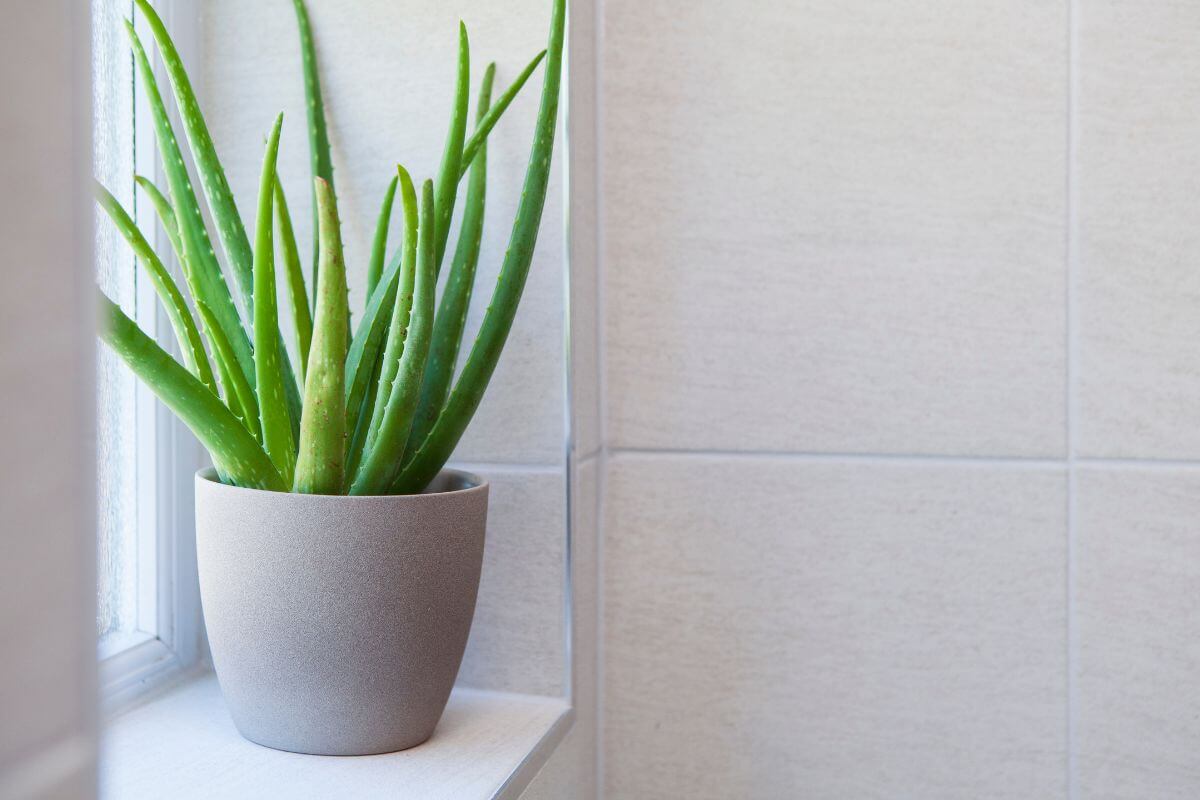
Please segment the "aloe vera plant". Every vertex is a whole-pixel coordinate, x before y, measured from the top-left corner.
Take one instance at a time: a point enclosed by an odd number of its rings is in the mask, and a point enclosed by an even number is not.
[[[480,82],[473,129],[469,123],[470,47],[465,25],[460,25],[454,101],[438,175],[417,184],[404,166],[398,166],[385,193],[366,270],[369,297],[352,332],[331,155],[312,32],[304,0],[293,0],[301,47],[313,185],[313,266],[311,283],[307,285],[288,205],[276,169],[283,116],[276,117],[265,148],[251,237],[235,201],[183,63],[166,28],[148,0],[135,0],[164,64],[189,150],[236,291],[231,291],[209,232],[146,47],[130,23],[127,27],[137,72],[146,92],[166,182],[166,191],[138,175],[181,267],[181,287],[113,195],[98,185],[96,198],[142,264],[165,309],[182,356],[182,363],[145,333],[112,301],[100,294],[100,337],[201,440],[224,483],[258,489],[323,494],[396,494],[421,492],[448,460],[480,403],[508,337],[530,267],[549,181],[561,81],[566,0],[553,0],[548,44],[493,102],[494,64],[488,65]],[[457,374],[458,357],[480,253],[487,177],[487,138],[507,108],[544,61],[542,92],[522,195],[495,289],[477,335]],[[276,297],[281,283],[291,315],[295,362],[285,347]],[[398,247],[388,256],[389,224],[398,195],[403,223]],[[465,206],[455,248],[449,247],[455,205],[465,178]],[[437,296],[438,277],[448,249],[453,253],[441,298]]]

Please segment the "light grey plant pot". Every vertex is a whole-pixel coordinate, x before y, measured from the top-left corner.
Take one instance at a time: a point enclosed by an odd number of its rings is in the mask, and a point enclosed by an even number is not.
[[[277,493],[221,485],[212,469],[196,475],[197,551],[202,604],[216,673],[232,719],[244,738],[272,748],[310,754],[361,755],[395,751],[419,745],[432,735],[449,697],[463,655],[475,607],[485,538],[488,485],[472,474],[445,469],[423,495],[356,497]]]

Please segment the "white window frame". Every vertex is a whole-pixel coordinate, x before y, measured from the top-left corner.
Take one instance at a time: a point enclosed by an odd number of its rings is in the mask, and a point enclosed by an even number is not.
[[[146,386],[138,380],[135,399],[136,424],[137,632],[101,649],[99,671],[102,706],[108,714],[122,710],[142,694],[194,668],[204,657],[195,557],[195,532],[191,485],[194,471],[204,464],[204,456],[194,438]],[[148,176],[160,187],[164,186],[152,119],[148,113],[145,92],[134,76],[134,163],[137,174]],[[185,59],[198,51],[199,27],[195,9],[187,3],[159,0],[154,4]],[[177,355],[169,322],[149,280],[136,281],[135,312],[140,327]],[[134,211],[139,228],[174,275],[180,276],[179,267],[147,196],[137,188]],[[141,15],[135,14],[132,18],[139,36],[150,51],[153,36]],[[166,75],[159,74],[159,83],[168,97]],[[181,131],[176,111],[171,109],[177,132]],[[156,73],[162,73],[161,63],[156,63]]]

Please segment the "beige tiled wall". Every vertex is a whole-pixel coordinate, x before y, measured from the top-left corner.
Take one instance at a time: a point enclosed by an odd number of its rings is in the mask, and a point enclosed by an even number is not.
[[[985,0],[979,2],[602,0],[599,75],[604,433],[601,666],[603,795],[611,800],[670,798],[1191,798],[1200,796],[1200,653],[1193,644],[1200,576],[1200,269],[1200,73],[1195,68],[1200,6],[1190,2]]]
[[[1085,457],[1127,459],[1120,463],[1090,463],[1078,472],[1076,541],[1077,697],[1075,748],[1081,798],[1187,798],[1200,796],[1200,687],[1196,621],[1200,605],[1200,479],[1200,350],[1200,226],[1200,79],[1195,70],[1200,5],[1177,1],[1146,4],[1100,0],[1084,0],[1077,16],[1076,180],[1078,217],[1078,454]]]
[[[606,265],[608,420],[612,446],[640,448],[1056,456],[1064,454],[1065,272],[1066,4],[1001,0],[981,2],[716,2],[605,0],[602,151]]]
[[[607,798],[956,798],[1062,798],[1065,773],[1066,606],[1064,529],[1066,476],[1061,466],[1019,469],[989,465],[873,464],[743,457],[617,456],[610,462],[605,539],[605,731]]]
[[[1195,345],[1200,339],[1200,225],[1200,82],[1194,68],[1200,23],[1200,5],[1182,0],[1144,4],[1109,0],[1084,0],[1077,21],[1078,52],[1076,126],[1076,157],[1079,329],[1079,454],[1089,456],[1184,459],[1200,459],[1200,349]]]
[[[1191,798],[1200,794],[1200,690],[1197,675],[1200,670],[1200,640],[1194,624],[1200,612],[1200,537],[1196,521],[1200,516],[1200,471],[1195,468],[1119,468],[1095,466],[1080,470],[1078,477],[1078,575],[1076,597],[1079,645],[1077,668],[1079,797],[1130,800],[1145,798]]]

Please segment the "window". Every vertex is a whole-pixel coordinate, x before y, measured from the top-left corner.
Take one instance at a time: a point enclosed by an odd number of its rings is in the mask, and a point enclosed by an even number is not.
[[[98,571],[97,628],[102,654],[119,650],[137,630],[137,387],[133,378],[105,348],[98,349],[97,379]],[[135,134],[134,129],[132,66],[120,27],[122,15],[131,11],[132,3],[109,0],[93,0],[92,49],[94,175],[128,208],[132,206]],[[107,294],[126,308],[136,308],[137,267],[117,232],[96,210],[95,243],[97,279]]]
[[[102,688],[110,707],[194,661],[198,604],[188,596],[194,592],[189,560],[175,555],[191,553],[191,509],[178,508],[175,499],[179,477],[191,478],[196,448],[149,391],[103,346],[97,354],[98,595],[97,624]],[[93,174],[131,214],[152,245],[162,241],[148,200],[135,187],[134,174],[157,178],[156,153],[148,119],[138,113],[144,105],[124,27],[125,18],[139,23],[131,0],[92,0]],[[169,330],[149,281],[144,279],[129,247],[101,209],[97,208],[95,235],[96,272],[99,285],[152,335]],[[169,13],[168,4],[158,0],[159,13]],[[152,38],[139,28],[144,42]]]

